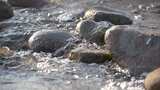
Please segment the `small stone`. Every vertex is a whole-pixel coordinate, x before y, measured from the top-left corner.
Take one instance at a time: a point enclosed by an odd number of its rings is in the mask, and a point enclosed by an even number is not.
[[[47,0],[8,0],[8,3],[13,6],[18,7],[23,7],[27,8],[32,7],[37,7],[35,8],[40,7],[41,7],[47,4],[48,3]]]
[[[13,10],[12,9],[10,5],[5,2],[1,0],[0,1],[0,21],[2,21],[10,18],[14,16]]]
[[[110,9],[96,8],[91,8],[93,9],[89,9],[89,10],[85,12],[84,18],[87,19],[91,19],[97,22],[102,21],[107,21],[113,23],[111,24],[120,25],[128,25],[132,24],[132,20],[128,17],[130,16],[123,12],[120,12],[120,10],[114,10],[112,9],[108,10]]]
[[[47,31],[38,31],[33,34],[30,38],[28,42],[30,49],[31,49],[36,52],[41,52],[39,51],[48,52],[54,52],[59,49],[65,46],[68,42],[67,40],[71,38],[72,38],[72,34],[71,36],[70,34],[66,32],[54,31],[49,30]]]
[[[157,69],[148,74],[146,78],[145,77],[144,85],[146,90],[160,90],[160,68]]]
[[[104,50],[93,50],[82,48],[77,48],[73,50],[70,52],[69,58],[72,60],[75,60],[86,63],[99,63],[97,64],[103,63],[108,60],[111,60],[112,59],[112,55],[106,51]]]
[[[104,43],[104,39],[105,31],[112,26],[111,25],[111,24],[107,22],[103,21],[99,22],[96,22],[92,20],[82,20],[84,21],[80,21],[77,25],[76,30],[80,32],[81,37],[91,42],[95,43],[99,45],[103,45]]]
[[[90,32],[90,30],[92,30],[96,27],[97,27],[96,21],[95,23],[93,20],[83,20],[81,21],[77,24],[76,29],[77,30],[81,33],[84,33],[85,35],[85,32]],[[86,34],[86,36],[87,36],[87,35]]]
[[[7,47],[4,47],[0,48],[0,57],[4,57],[13,55],[13,51],[11,50]]]

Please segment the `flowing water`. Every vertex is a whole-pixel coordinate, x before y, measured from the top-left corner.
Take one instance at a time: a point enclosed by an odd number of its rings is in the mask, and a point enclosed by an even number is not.
[[[111,62],[107,62],[101,65],[97,64],[87,64],[78,62],[74,62],[62,57],[54,57],[49,53],[34,53],[26,49],[26,41],[30,35],[30,33],[40,30],[60,30],[70,32],[76,35],[75,28],[76,22],[74,15],[81,15],[85,9],[100,2],[97,0],[91,0],[85,1],[87,0],[74,0],[66,2],[59,0],[58,4],[43,7],[39,9],[31,8],[14,8],[15,12],[15,16],[12,18],[1,23],[0,40],[1,46],[8,45],[14,52],[12,56],[0,57],[0,90],[143,90],[143,81],[144,77],[138,77],[130,76],[127,71],[124,70],[119,67]]]

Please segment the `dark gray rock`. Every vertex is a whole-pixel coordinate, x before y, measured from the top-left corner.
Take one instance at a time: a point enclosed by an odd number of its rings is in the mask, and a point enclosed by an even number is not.
[[[0,21],[2,21],[10,18],[14,15],[13,12],[13,11],[10,5],[5,2],[1,0],[0,1]]]
[[[47,30],[49,31],[38,31],[33,34],[30,38],[28,42],[29,46],[33,51],[40,52],[40,51],[47,52],[54,52],[59,49],[65,46],[68,42],[67,40],[73,37],[71,36],[73,35],[68,34],[70,33],[64,32],[55,31],[51,31]]]
[[[93,30],[93,29],[97,27],[97,26],[96,22],[95,22],[91,20],[85,20],[81,21],[77,24],[76,29],[76,30],[80,32],[80,34],[82,37],[87,39],[91,37],[89,35]]]
[[[30,7],[37,7],[35,8],[40,7],[41,7],[47,4],[48,3],[47,0],[8,0],[8,3],[12,5],[12,6],[21,7],[29,8]]]
[[[121,12],[118,10],[114,10],[99,8],[92,8],[94,9],[90,9],[85,12],[84,18],[87,19],[85,18],[90,19],[91,19],[97,22],[102,21],[107,21],[113,23],[111,24],[120,25],[128,25],[132,24],[132,20],[128,17],[130,16],[126,14],[127,13]]]
[[[129,69],[129,71],[133,74],[139,74],[141,73],[150,71],[158,67],[160,67],[160,31],[152,29],[146,28],[141,28],[134,26],[130,26],[124,25],[122,26],[114,26],[108,30],[106,32],[105,36],[106,48],[112,53],[114,57],[114,61],[115,61],[121,66]]]
[[[95,22],[91,20],[82,20],[84,21],[80,21],[77,25],[76,29],[80,32],[81,37],[86,39],[87,40],[91,42],[98,43],[96,44],[103,45],[104,43],[104,39],[105,31],[112,26],[111,25],[111,24],[107,22],[102,21],[100,22]]]
[[[145,77],[144,85],[146,90],[160,90],[160,68],[157,69],[148,74],[146,78]]]
[[[70,52],[69,58],[72,60],[74,60],[86,63],[99,63],[97,64],[101,63],[105,63],[103,62],[108,61],[112,59],[112,55],[108,52],[103,50],[96,50],[81,48],[77,48],[73,50]]]

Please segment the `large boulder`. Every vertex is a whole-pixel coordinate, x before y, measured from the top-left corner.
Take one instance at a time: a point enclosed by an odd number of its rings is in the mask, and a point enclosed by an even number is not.
[[[77,49],[73,49],[70,53],[69,56],[70,60],[72,60],[85,63],[99,63],[97,64],[104,63],[106,61],[108,61],[112,59],[112,55],[108,52],[104,50],[97,50],[82,48],[75,48]]]
[[[99,45],[103,45],[104,43],[104,39],[105,31],[112,26],[111,25],[109,22],[100,21],[102,22],[96,22],[92,20],[83,20],[81,21],[77,24],[76,30],[80,32],[81,37],[91,42],[96,43]]]
[[[13,12],[13,11],[10,5],[5,2],[1,0],[0,1],[0,21],[2,21],[10,18],[14,15]]]
[[[125,25],[123,26],[114,26],[107,30],[105,36],[106,48],[112,52],[114,59],[119,65],[129,69],[129,71],[133,74],[139,74],[143,72],[147,72],[152,70],[158,67],[160,67],[160,31],[143,27],[144,28],[140,28],[135,26],[129,26]]]
[[[106,8],[96,7],[94,8],[92,8],[86,11],[84,17],[84,19],[91,19],[97,22],[102,21],[107,21],[113,23],[111,24],[120,25],[128,25],[132,24],[132,20],[128,17],[131,17],[127,14],[119,10],[110,9]]]
[[[40,7],[41,7],[47,4],[48,3],[47,0],[8,0],[8,3],[12,5],[12,6],[21,7],[26,7],[24,8],[33,7],[37,7],[35,8]]]
[[[146,90],[160,90],[160,68],[157,69],[148,74],[146,78],[145,77],[144,85]]]
[[[73,36],[66,32],[54,31],[49,30],[51,31],[47,30],[49,31],[38,31],[33,34],[30,38],[28,42],[29,46],[33,51],[38,52],[42,51],[45,52],[54,52],[59,49],[63,47],[68,43],[68,39],[73,38],[71,37]]]

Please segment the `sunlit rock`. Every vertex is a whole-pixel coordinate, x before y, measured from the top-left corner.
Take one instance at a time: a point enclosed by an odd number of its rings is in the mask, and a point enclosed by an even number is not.
[[[91,8],[93,9],[89,9],[89,10],[85,12],[84,18],[87,19],[91,19],[97,22],[102,21],[107,21],[113,23],[111,24],[120,25],[128,25],[132,24],[132,20],[128,17],[130,16],[126,14],[126,13],[118,11],[118,10],[109,9],[97,8]]]
[[[104,50],[96,50],[81,48],[75,48],[77,49],[73,49],[70,53],[69,57],[71,60],[78,61],[86,63],[105,63],[103,62],[108,61],[112,59],[112,55],[108,52]]]
[[[146,78],[145,77],[144,85],[146,90],[160,90],[160,68],[157,69],[148,74]]]
[[[0,50],[0,57],[5,57],[13,55],[13,51],[11,50],[7,47],[1,47]]]
[[[139,74],[141,73],[150,71],[156,68],[160,67],[160,32],[157,30],[145,28],[141,28],[133,26],[124,25],[122,26],[114,26],[107,30],[105,36],[106,48],[113,54],[114,58],[113,60],[115,61],[121,66],[129,69],[129,71],[133,74]]]

